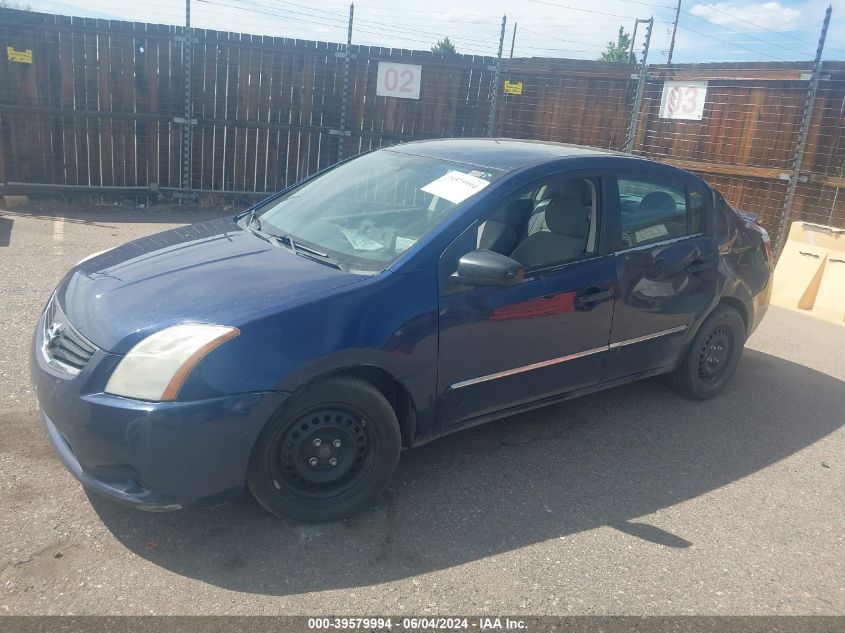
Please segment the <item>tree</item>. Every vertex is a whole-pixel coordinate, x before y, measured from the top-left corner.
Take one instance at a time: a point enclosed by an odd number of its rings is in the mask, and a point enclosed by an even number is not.
[[[456,48],[447,35],[443,40],[439,39],[436,45],[431,47],[431,51],[434,53],[444,55],[453,55],[457,54]]]
[[[629,56],[629,50],[631,46],[631,36],[625,32],[623,26],[620,25],[617,36],[617,40],[608,42],[606,50],[601,53],[601,61],[613,62],[617,63],[636,62],[636,55]]]

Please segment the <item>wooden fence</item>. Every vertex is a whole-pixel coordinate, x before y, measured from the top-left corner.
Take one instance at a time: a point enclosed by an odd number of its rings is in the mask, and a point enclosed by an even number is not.
[[[191,190],[199,191],[262,193],[276,191],[336,162],[342,142],[344,157],[393,143],[426,138],[485,136],[494,93],[498,92],[493,134],[618,148],[624,146],[637,83],[635,66],[576,60],[527,58],[502,61],[501,80],[522,85],[521,95],[494,89],[496,58],[459,55],[445,58],[427,52],[352,46],[347,81],[344,45],[195,29],[191,73],[191,147],[183,147],[185,116],[184,36],[182,27],[98,20],[0,9],[0,189],[9,192],[64,190],[65,186],[90,191],[181,190],[185,155],[188,151]],[[738,206],[761,214],[769,229],[775,229],[781,216],[802,120],[810,63],[753,63],[650,66],[632,152],[674,163],[701,174]],[[794,218],[845,226],[845,147],[841,141],[845,112],[845,63],[827,61],[813,112],[812,126],[793,212]],[[666,120],[658,116],[663,82],[668,79],[708,80],[707,100],[702,121]],[[376,96],[376,73],[380,60],[422,65],[422,84],[418,100]],[[341,130],[343,83],[348,85],[345,121]]]

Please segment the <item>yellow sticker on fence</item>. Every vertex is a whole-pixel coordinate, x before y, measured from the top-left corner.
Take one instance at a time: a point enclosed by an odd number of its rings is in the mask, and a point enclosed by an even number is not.
[[[505,94],[521,95],[523,91],[523,82],[512,83],[506,79],[504,82],[504,90]]]
[[[18,51],[11,47],[7,47],[7,52],[8,60],[13,62],[17,62],[31,64],[32,62],[32,50]]]

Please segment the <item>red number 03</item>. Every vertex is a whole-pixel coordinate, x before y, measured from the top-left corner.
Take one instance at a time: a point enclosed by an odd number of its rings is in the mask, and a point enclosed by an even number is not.
[[[684,86],[682,87],[674,87],[669,91],[667,109],[670,115],[680,111],[685,114],[692,114],[698,109],[699,89],[695,86]]]
[[[685,94],[685,98],[683,101],[682,109],[684,113],[691,114],[696,111],[699,91],[697,87],[691,86],[686,88]]]

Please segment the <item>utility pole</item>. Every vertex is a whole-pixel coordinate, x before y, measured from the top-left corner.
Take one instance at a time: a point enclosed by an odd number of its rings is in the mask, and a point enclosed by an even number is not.
[[[637,20],[647,24],[647,27],[637,87],[630,124],[628,130],[625,146],[625,151],[630,153],[632,150],[637,131],[645,84],[647,79],[647,60],[654,21],[652,17],[647,20]]]
[[[512,46],[511,44],[510,55],[510,59],[514,58],[513,57],[514,52],[515,40],[517,29],[517,23],[515,22],[513,27]]]
[[[494,137],[494,132],[497,106],[499,89],[501,82],[502,56],[506,29],[506,15],[503,15],[501,28],[499,45],[496,64],[492,69],[494,72],[494,77],[491,95],[491,102],[488,125],[487,136]]]
[[[671,65],[676,37],[681,6],[681,0],[678,0],[676,10],[672,31],[669,50],[668,52],[667,65]]]
[[[783,248],[791,219],[793,205],[797,187],[801,177],[801,170],[807,142],[813,116],[813,111],[821,73],[822,63],[821,59],[823,52],[833,7],[829,5],[826,11],[813,64],[804,106],[802,126],[794,157],[792,171],[788,187],[782,215],[777,234],[777,257],[779,258]]]

